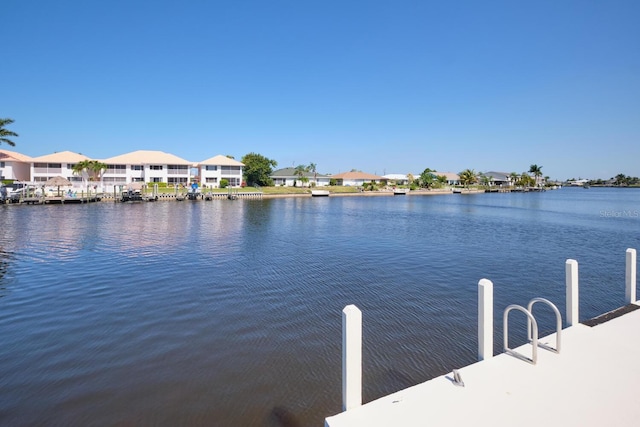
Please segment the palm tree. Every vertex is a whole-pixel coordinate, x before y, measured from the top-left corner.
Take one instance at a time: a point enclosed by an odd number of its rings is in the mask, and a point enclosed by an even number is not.
[[[305,174],[309,171],[309,167],[304,165],[297,165],[295,169],[294,174],[298,177],[302,184],[303,184],[308,181],[308,179]]]
[[[97,160],[89,161],[88,169],[90,172],[90,176],[89,180],[94,181],[97,177],[100,182],[100,186],[102,187],[102,178],[103,174],[107,169],[107,165],[104,163]]]
[[[88,169],[89,165],[89,161],[87,160],[83,160],[73,165],[72,172],[75,174],[80,175],[82,176],[83,184],[84,186],[84,176],[83,172]]]
[[[7,137],[16,137],[19,135],[9,130],[5,129],[5,126],[12,124],[15,120],[8,118],[4,119],[0,118],[0,144],[3,143],[7,144],[10,146],[15,146],[15,143]]]
[[[467,189],[471,184],[477,182],[477,175],[475,171],[471,169],[465,169],[465,170],[459,173],[460,181]]]
[[[317,165],[314,163],[310,163],[308,166],[308,171],[313,173],[314,175],[314,185],[318,186],[317,185]]]
[[[517,184],[523,187],[530,187],[536,184],[534,178],[529,175],[525,172],[523,172],[520,176],[520,178]]]
[[[510,176],[510,182],[514,187],[519,179],[519,177],[518,173],[514,172],[511,172],[509,176]]]
[[[425,187],[429,190],[433,185],[435,178],[436,178],[434,174],[433,175],[434,170],[427,168],[421,173],[420,178],[420,180],[421,186]]]
[[[407,185],[410,187],[413,182],[415,178],[413,174],[409,173],[407,175]]]
[[[529,173],[532,173],[535,177],[535,183],[537,187],[540,184],[539,179],[541,175],[542,177],[542,171],[541,173],[542,166],[538,166],[537,164],[532,164],[529,169]]]
[[[82,175],[84,184],[84,173],[86,170],[87,176],[89,181],[95,181],[97,177],[101,180],[103,171],[107,170],[107,165],[103,163],[96,160],[84,160],[77,163],[73,166],[72,170],[74,174]]]

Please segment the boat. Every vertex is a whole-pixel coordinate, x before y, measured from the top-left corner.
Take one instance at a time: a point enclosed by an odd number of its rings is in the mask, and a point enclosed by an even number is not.
[[[328,197],[330,194],[331,193],[327,190],[312,190],[311,192],[311,196],[314,197]]]
[[[407,189],[394,189],[393,192],[394,195],[405,195],[410,191]]]

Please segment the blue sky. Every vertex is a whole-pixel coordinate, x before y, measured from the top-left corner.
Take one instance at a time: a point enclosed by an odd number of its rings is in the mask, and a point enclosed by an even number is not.
[[[337,173],[355,169],[373,173],[419,173],[427,167],[441,171],[527,171],[534,162],[551,178],[608,178],[619,173],[640,177],[640,3],[636,1],[439,1],[243,1],[171,1],[3,0],[0,38],[3,42],[2,90],[0,94],[0,116],[16,120],[10,129],[20,134],[15,150],[34,157],[68,149],[95,158],[105,158],[139,149],[166,151],[195,162],[221,153],[240,157],[255,151],[277,161],[279,167],[315,162],[320,173]]]

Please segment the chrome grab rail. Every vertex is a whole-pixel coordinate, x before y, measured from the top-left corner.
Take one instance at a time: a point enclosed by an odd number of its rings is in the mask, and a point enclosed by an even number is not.
[[[504,340],[503,347],[505,352],[523,360],[528,361],[534,365],[536,364],[537,360],[538,334],[538,329],[537,322],[529,310],[519,305],[512,304],[507,307],[504,312],[503,318]],[[530,359],[508,347],[508,316],[510,311],[515,309],[522,312],[527,316],[527,317],[532,326],[533,335],[532,336],[532,356]]]
[[[527,310],[533,315],[532,309],[535,303],[540,302],[544,303],[551,307],[555,313],[556,317],[556,348],[551,347],[543,343],[538,343],[538,347],[539,346],[545,349],[559,354],[561,349],[562,318],[559,310],[553,303],[546,299],[542,298],[534,298],[528,303]],[[532,340],[531,331],[531,322],[530,319],[527,323],[527,336],[530,342]]]

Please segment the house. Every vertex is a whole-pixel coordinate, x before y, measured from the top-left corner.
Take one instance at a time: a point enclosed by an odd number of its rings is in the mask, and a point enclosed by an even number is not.
[[[243,170],[244,164],[234,159],[221,155],[217,155],[213,157],[198,163],[200,181],[203,186],[218,188],[222,179],[226,179],[230,187],[238,187],[242,185]]]
[[[442,176],[446,177],[446,183],[449,185],[460,185],[460,179],[459,175],[451,172],[441,172],[435,171],[431,173],[437,177]]]
[[[30,173],[32,158],[28,156],[12,151],[2,149],[0,152],[0,180],[30,181],[31,178]]]
[[[82,177],[75,174],[73,170],[74,166],[81,161],[90,160],[89,157],[82,154],[69,151],[63,151],[33,158],[30,161],[30,181],[43,183],[52,178],[57,176],[61,176],[67,179],[76,185],[80,185],[82,181]]]
[[[352,186],[361,186],[365,184],[370,182],[383,183],[387,183],[387,178],[384,177],[362,172],[355,172],[346,172],[334,175],[330,178],[336,179],[337,185]]]
[[[108,166],[102,177],[103,183],[108,186],[115,185],[122,185],[134,182],[159,183],[166,183],[170,185],[178,185],[176,184],[188,185],[190,177],[190,170],[193,165],[193,163],[174,155],[160,151],[144,150],[139,150],[102,160]]]
[[[318,187],[328,186],[332,177],[327,175],[305,171],[302,175],[309,180],[305,183],[302,182],[299,175],[295,173],[297,168],[289,167],[276,170],[270,176],[273,180],[275,186],[295,186],[302,187],[304,184],[309,186],[314,185]]]
[[[419,179],[420,175],[421,174],[387,174],[382,177],[391,183],[394,183],[398,185],[408,185],[409,183],[409,175],[413,176],[413,180]]]
[[[479,174],[479,176],[484,176],[489,178],[490,185],[497,186],[508,186],[512,185],[512,179],[510,173],[493,171],[490,171]]]

